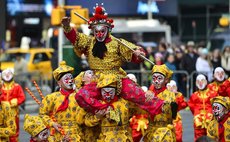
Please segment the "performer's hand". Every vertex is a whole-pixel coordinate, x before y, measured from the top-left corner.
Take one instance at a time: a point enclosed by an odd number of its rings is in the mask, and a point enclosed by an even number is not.
[[[136,56],[140,56],[141,55],[145,56],[145,52],[142,51],[141,48],[139,48],[135,50],[134,53]]]
[[[95,112],[96,117],[99,119],[103,118],[105,115],[107,111],[107,109],[101,109],[103,110],[99,110]]]
[[[145,94],[146,102],[147,102],[153,99],[154,98],[154,94],[150,91],[147,91]]]
[[[55,122],[54,124],[53,122],[53,126],[59,133],[60,131],[59,127],[60,129],[61,127],[61,125]]]
[[[15,98],[10,101],[11,107],[14,107],[18,105],[18,102],[16,98]]]
[[[70,17],[63,17],[61,22],[63,26],[67,26],[65,27],[70,26]]]
[[[71,137],[70,139],[69,134],[65,135],[61,142],[70,142],[71,141]]]

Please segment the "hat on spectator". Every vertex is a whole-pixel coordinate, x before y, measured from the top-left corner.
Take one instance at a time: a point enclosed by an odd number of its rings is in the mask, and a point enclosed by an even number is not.
[[[201,54],[204,55],[208,55],[208,49],[206,48],[202,48],[201,50]]]
[[[195,46],[195,45],[194,41],[188,41],[187,44],[187,46]]]

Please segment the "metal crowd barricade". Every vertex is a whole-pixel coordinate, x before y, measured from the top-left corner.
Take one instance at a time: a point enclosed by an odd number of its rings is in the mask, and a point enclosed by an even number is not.
[[[152,79],[151,76],[152,76],[151,74],[151,70],[124,70],[128,73],[127,74],[131,73],[135,75],[137,79],[137,83],[141,86],[147,86],[149,89],[149,85],[150,85],[152,80],[150,79]],[[182,74],[186,76],[186,95],[187,93],[186,97],[188,100],[189,96],[189,87],[190,89],[189,82],[190,76],[187,71],[183,70],[177,70],[172,72],[174,72],[174,74]],[[181,79],[183,78],[178,78],[178,80]]]

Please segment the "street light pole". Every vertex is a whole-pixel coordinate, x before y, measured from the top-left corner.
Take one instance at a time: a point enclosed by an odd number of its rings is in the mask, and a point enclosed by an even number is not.
[[[229,30],[230,28],[230,0],[229,1],[229,13],[228,17],[229,23]]]
[[[153,0],[148,0],[148,19],[151,20],[152,18],[152,12],[151,7]]]
[[[58,37],[58,65],[63,59],[63,50],[64,36],[63,28],[61,27],[59,27],[58,32],[59,30],[58,34],[59,32]],[[65,4],[65,0],[58,0],[58,6],[64,6]]]

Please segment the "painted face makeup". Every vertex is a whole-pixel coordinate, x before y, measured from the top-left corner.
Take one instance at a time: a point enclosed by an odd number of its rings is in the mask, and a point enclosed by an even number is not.
[[[224,68],[218,67],[217,67],[214,72],[214,76],[218,82],[223,82],[225,78],[225,73],[223,69]]]
[[[175,93],[177,93],[177,88],[178,90],[176,82],[173,80],[171,80],[170,83],[171,87],[171,91]]]
[[[221,104],[219,103],[213,103],[212,108],[213,113],[215,117],[217,120],[218,121],[222,119],[224,117],[226,108]]]
[[[169,84],[168,82],[166,86],[168,90],[172,92],[177,93],[177,86],[175,81],[173,80],[171,80]]]
[[[165,76],[160,73],[153,73],[152,78],[152,82],[155,88],[158,89],[162,88],[165,84]]]
[[[63,87],[65,88],[63,89],[71,90],[69,89],[73,89],[74,82],[73,77],[71,73],[68,73],[66,74],[62,77],[60,81],[62,86]]]
[[[2,74],[2,79],[7,82],[11,81],[13,78],[13,72],[9,69],[7,69],[3,71]]]
[[[199,90],[201,90],[205,89],[205,88],[207,85],[207,81],[205,76],[203,75],[198,75],[196,79],[196,85]]]
[[[93,30],[94,35],[99,42],[103,42],[107,36],[108,32],[108,27],[107,27],[103,25],[96,25]]]
[[[114,97],[116,94],[116,89],[112,87],[104,87],[106,88],[101,88],[101,92],[103,99],[107,101],[108,102],[109,102],[114,99]]]
[[[41,132],[35,137],[33,139],[38,142],[48,142],[48,138],[50,134],[50,133],[49,129],[45,129]]]
[[[94,76],[94,72],[92,70],[89,70],[85,71],[85,73],[83,77],[83,81],[86,83],[90,83]]]

